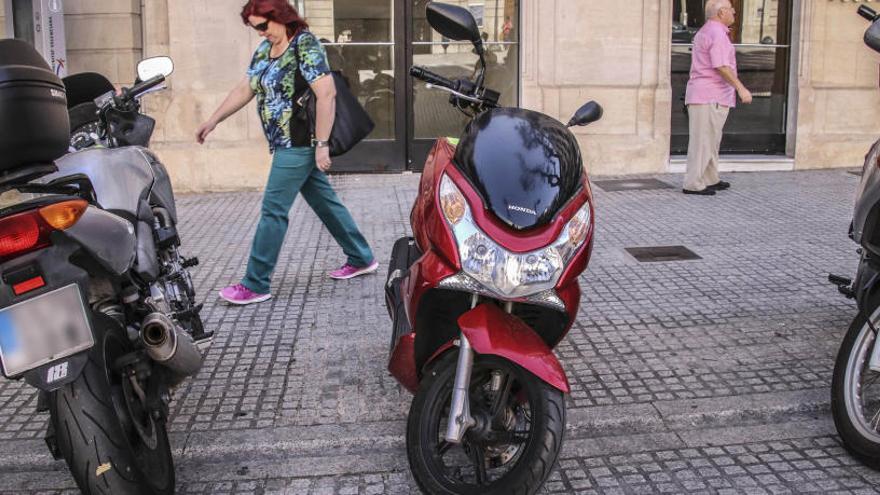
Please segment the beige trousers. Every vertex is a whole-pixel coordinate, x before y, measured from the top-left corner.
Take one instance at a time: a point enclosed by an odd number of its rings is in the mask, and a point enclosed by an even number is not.
[[[700,191],[711,185],[717,184],[720,180],[718,172],[719,152],[723,133],[723,129],[729,114],[730,108],[719,104],[708,104],[704,105],[688,105],[689,121],[689,142],[687,160],[687,168],[683,187],[687,190]]]

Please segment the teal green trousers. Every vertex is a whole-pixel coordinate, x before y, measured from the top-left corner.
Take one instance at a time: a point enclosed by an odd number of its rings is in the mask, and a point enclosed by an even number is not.
[[[349,212],[339,199],[324,173],[317,168],[313,148],[289,148],[275,150],[271,169],[263,200],[260,220],[254,238],[246,274],[241,283],[253,292],[265,294],[270,292],[270,281],[288,228],[289,212],[299,192],[341,247],[350,265],[357,267],[369,266],[374,260],[373,253]]]

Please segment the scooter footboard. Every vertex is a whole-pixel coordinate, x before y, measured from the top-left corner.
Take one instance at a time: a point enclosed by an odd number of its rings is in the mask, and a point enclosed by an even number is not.
[[[506,313],[494,304],[483,303],[461,316],[458,321],[460,328],[470,342],[475,353],[494,355],[510,360],[533,374],[550,385],[564,393],[570,393],[570,387],[564,370],[553,352],[534,330],[516,316]]]

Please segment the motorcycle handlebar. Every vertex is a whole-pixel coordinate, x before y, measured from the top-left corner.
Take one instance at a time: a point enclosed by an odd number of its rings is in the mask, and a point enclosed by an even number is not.
[[[163,75],[159,75],[153,78],[134,85],[125,92],[124,97],[128,99],[135,99],[142,94],[159,85],[165,81],[165,77]]]
[[[457,89],[454,82],[428,70],[423,67],[413,66],[410,70],[410,74],[414,77],[427,83],[448,88],[453,90]]]
[[[876,11],[870,7],[865,5],[861,5],[858,10],[858,14],[867,20],[873,22],[878,19],[878,15]]]

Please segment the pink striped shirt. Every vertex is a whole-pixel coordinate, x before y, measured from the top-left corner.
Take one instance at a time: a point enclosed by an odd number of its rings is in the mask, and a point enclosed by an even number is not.
[[[718,73],[717,68],[728,66],[737,76],[737,66],[735,49],[729,37],[729,28],[721,23],[710,19],[697,33],[693,41],[692,62],[689,80],[686,93],[686,104],[718,104],[732,108],[736,106],[736,90]]]

